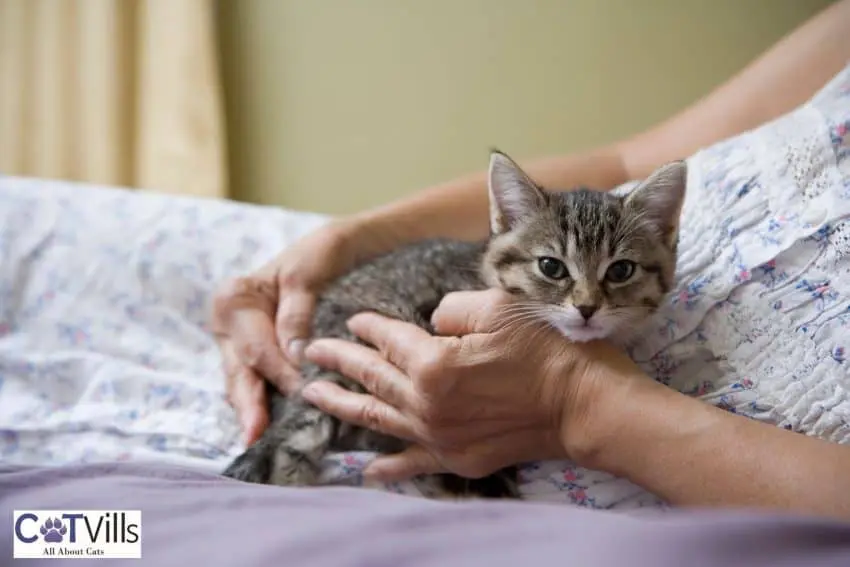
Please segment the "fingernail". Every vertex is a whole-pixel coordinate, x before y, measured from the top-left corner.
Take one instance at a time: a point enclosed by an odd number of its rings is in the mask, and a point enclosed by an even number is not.
[[[307,341],[303,339],[293,339],[289,341],[287,348],[287,354],[292,361],[296,363],[302,363],[304,351],[307,345]]]
[[[321,397],[321,387],[316,385],[315,383],[311,383],[306,385],[301,391],[301,397],[302,397],[309,402],[313,402],[317,400]]]

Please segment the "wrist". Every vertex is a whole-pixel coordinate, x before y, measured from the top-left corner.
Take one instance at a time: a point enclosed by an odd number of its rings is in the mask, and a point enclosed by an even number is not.
[[[347,241],[353,244],[354,251],[361,261],[390,252],[401,246],[407,245],[424,239],[445,236],[435,229],[426,214],[419,218],[410,218],[406,215],[389,210],[379,209],[362,213],[338,220],[337,228]]]
[[[339,249],[344,250],[345,257],[354,265],[361,263],[388,252],[405,243],[404,239],[398,237],[392,227],[392,223],[380,218],[361,214],[336,218],[327,225],[327,229]]]
[[[633,364],[626,355],[602,345],[603,352],[583,353],[584,361],[580,368],[574,363],[561,374],[569,381],[563,396],[560,426],[560,439],[563,450],[576,464],[592,469],[609,471],[618,466],[614,459],[619,454],[618,446],[627,440],[629,428],[633,428],[643,407],[652,406],[657,398],[673,391],[654,381]]]
[[[719,430],[724,413],[706,404],[663,385],[645,375],[632,374],[630,378],[616,376],[610,383],[600,387],[584,425],[584,435],[577,440],[574,432],[562,430],[562,436],[569,450],[575,451],[574,461],[585,467],[628,479],[642,486],[657,476],[659,470],[673,465],[668,461],[676,455],[686,455],[689,451],[713,437],[712,433]],[[576,425],[565,422],[567,427]]]

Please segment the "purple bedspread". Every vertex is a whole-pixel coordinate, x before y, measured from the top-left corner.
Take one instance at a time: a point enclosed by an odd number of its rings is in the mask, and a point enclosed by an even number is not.
[[[741,566],[756,567],[847,567],[850,563],[850,525],[814,520],[696,511],[651,512],[632,515],[533,503],[435,502],[394,494],[354,488],[292,489],[252,485],[170,466],[127,464],[89,465],[47,469],[20,469],[0,472],[0,565],[12,565],[13,510],[134,509],[142,510],[142,560],[75,559],[71,565],[105,566],[117,562],[128,565],[221,567],[314,566],[416,567],[553,565],[639,567]],[[62,559],[27,560],[26,565],[62,565]]]

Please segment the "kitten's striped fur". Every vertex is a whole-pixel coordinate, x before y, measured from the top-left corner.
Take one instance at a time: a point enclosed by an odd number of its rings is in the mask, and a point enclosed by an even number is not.
[[[679,212],[684,197],[686,168],[682,161],[661,168],[625,197],[585,189],[563,192],[543,192],[508,156],[493,150],[490,169],[491,238],[482,244],[433,239],[407,246],[357,267],[328,287],[319,299],[314,318],[314,336],[357,340],[346,328],[346,320],[359,311],[374,311],[413,323],[431,331],[430,316],[444,295],[454,291],[503,287],[529,306],[529,312],[545,320],[573,341],[605,337],[625,341],[658,306],[671,286],[674,273]],[[252,482],[285,485],[316,485],[322,459],[328,451],[363,450],[390,453],[404,449],[404,441],[348,425],[319,411],[296,395],[286,398],[270,387],[272,422],[264,435],[226,469],[224,475]],[[514,466],[482,479],[465,479],[452,475],[438,475],[422,480],[436,496],[519,497]],[[363,388],[343,376],[306,363],[302,370],[306,381],[329,380],[359,392]],[[606,278],[614,261],[634,262],[633,274],[626,281],[613,283]],[[541,271],[541,257],[551,266],[560,261],[569,275],[553,279]],[[591,315],[586,321],[577,306]]]

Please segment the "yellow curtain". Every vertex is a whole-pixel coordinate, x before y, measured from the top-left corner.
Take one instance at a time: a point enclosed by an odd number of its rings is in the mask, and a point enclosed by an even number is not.
[[[214,197],[226,197],[226,169],[223,106],[216,47],[213,0],[0,0],[0,173],[62,179]]]

